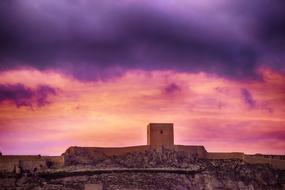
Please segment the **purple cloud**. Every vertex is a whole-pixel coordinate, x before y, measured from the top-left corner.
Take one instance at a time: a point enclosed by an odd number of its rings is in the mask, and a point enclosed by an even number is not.
[[[49,95],[56,95],[56,90],[53,88],[49,86],[45,85],[40,85],[42,86],[38,86],[37,90],[36,88],[34,95],[35,94],[37,104],[39,107],[44,106],[50,103],[48,100],[47,101]]]
[[[47,99],[49,95],[56,95],[56,89],[46,85],[41,85],[36,88],[37,89],[32,89],[27,87],[22,84],[12,84],[14,85],[8,84],[0,84],[0,103],[5,101],[9,101],[15,103],[15,105],[19,108],[24,106],[32,108],[35,105],[39,107],[45,106],[46,105],[50,103]]]
[[[251,93],[248,89],[244,88],[240,89],[241,96],[243,101],[248,108],[255,109],[259,109],[267,111],[269,113],[273,113],[274,111],[274,109],[270,107],[270,105],[266,102],[256,101],[253,97]]]
[[[179,86],[175,83],[172,83],[168,85],[164,88],[164,93],[168,94],[168,95],[176,93],[181,91],[181,87]]]
[[[256,106],[256,102],[253,98],[252,95],[249,90],[248,90],[244,88],[242,88],[241,90],[240,88],[242,98],[245,104],[246,105],[250,108],[255,108]]]
[[[41,69],[56,69],[71,74],[80,80],[95,80],[119,75],[127,69],[171,69],[180,71],[195,72],[203,71],[234,79],[255,79],[260,77],[256,71],[257,67],[264,65],[284,70],[284,61],[285,39],[284,35],[285,2],[278,0],[269,1],[265,0],[258,1],[254,0],[250,2],[243,0],[229,1],[219,0],[214,2],[209,0],[196,3],[184,0],[174,3],[170,1],[133,1],[123,0],[119,2],[115,1],[70,1],[66,0],[58,1],[53,0],[47,1],[28,0],[24,1],[14,0],[10,1],[0,1],[0,61],[5,64],[0,66],[1,70],[24,66],[29,66]]]

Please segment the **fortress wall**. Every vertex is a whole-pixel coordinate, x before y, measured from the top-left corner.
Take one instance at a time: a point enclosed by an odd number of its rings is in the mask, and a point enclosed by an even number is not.
[[[277,169],[285,169],[285,160],[279,159],[278,158],[278,157],[273,156],[273,160],[271,157],[258,156],[254,155],[245,155],[244,160],[246,162],[252,164],[268,164],[273,165],[271,166]]]
[[[64,164],[64,156],[43,156],[43,159],[47,161],[50,161],[52,165],[53,168],[58,168],[63,166]]]
[[[31,168],[40,167],[40,165],[45,166],[45,164],[40,156],[28,155],[19,156],[9,155],[0,156],[0,170],[3,171],[12,172],[16,169],[15,168],[20,166],[24,168],[22,169],[29,169]],[[20,162],[21,160],[21,164]]]
[[[42,158],[40,155],[3,155],[1,156],[0,157],[0,161],[8,160],[12,161],[13,160],[38,160]]]
[[[237,159],[244,160],[244,153],[240,152],[225,153],[209,152],[207,154],[207,158],[210,159]]]
[[[53,165],[53,167],[61,167],[64,163],[64,161],[63,156],[49,156],[29,155],[23,155],[19,156],[11,155],[2,155],[4,156],[0,156],[0,171],[13,172],[15,169],[15,167],[20,167],[24,170],[28,170],[33,171],[34,169],[38,170],[47,168],[47,161],[51,161]]]
[[[272,159],[271,162],[272,167],[278,169],[285,170],[285,160]]]
[[[270,155],[272,158],[273,159],[285,160],[285,155]]]
[[[281,160],[285,160],[285,155],[268,155],[260,154],[256,154],[254,155],[250,155],[253,156],[265,158],[276,159]]]
[[[285,160],[283,160],[283,155],[279,156],[280,155],[247,155],[243,153],[236,152],[232,153],[215,153],[211,152],[209,153],[208,154],[208,159],[238,159],[242,160],[247,163],[252,164],[270,164],[273,168],[280,169],[285,169]]]
[[[162,150],[162,146],[157,146],[142,145],[142,146],[122,147],[109,147],[111,148],[105,147],[70,147],[66,152],[73,154],[76,152],[86,151],[85,152],[93,153],[96,155],[100,156],[103,154],[107,156],[120,155],[121,155],[133,152],[143,152],[152,149]],[[198,157],[205,158],[206,158],[207,154],[207,153],[206,149],[202,146],[189,146],[179,145],[175,145],[173,146],[163,146],[165,148],[170,149],[174,149],[177,151],[183,151],[198,155]]]
[[[41,170],[46,168],[46,160],[42,159],[38,160],[20,160],[19,163],[20,167],[24,170],[35,171]]]
[[[143,152],[150,149],[151,147],[147,145],[144,145],[140,146],[124,147],[120,147],[104,148],[96,147],[90,149],[93,150],[91,149],[98,151],[96,152],[100,152],[108,156],[117,155],[121,155],[126,154],[132,152]]]
[[[17,160],[9,160],[3,159],[3,161],[0,157],[0,172],[13,172],[15,168],[15,167],[19,165],[19,161]]]
[[[270,164],[273,168],[280,169],[285,169],[285,160],[281,159],[284,157],[276,156],[262,155],[264,156],[256,155],[247,155],[243,153],[220,153],[215,153],[211,152],[209,153],[208,154],[208,159],[238,159],[242,160],[247,163],[252,164]]]
[[[190,146],[178,145],[174,145],[174,149],[177,151],[184,151],[194,155],[197,155],[199,159],[200,158],[206,158],[207,156],[207,152],[205,148],[203,147],[205,146]]]
[[[258,156],[250,155],[245,155],[244,157],[244,161],[248,163],[255,164],[271,164],[271,159]]]

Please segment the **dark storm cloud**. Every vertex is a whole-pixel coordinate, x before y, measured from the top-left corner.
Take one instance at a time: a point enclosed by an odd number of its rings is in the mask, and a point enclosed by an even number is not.
[[[285,41],[285,35],[284,37],[285,29],[285,10],[284,12],[285,5],[285,1],[281,0],[272,0],[274,1],[268,0],[261,1],[257,0],[253,0],[252,2],[249,2],[249,6],[252,11],[248,13],[254,15],[253,20],[254,18],[254,22],[252,23],[253,27],[249,29],[251,29],[256,34],[259,39],[263,41],[266,45],[276,46],[276,47],[284,49]],[[246,4],[241,8],[246,8]]]
[[[235,14],[241,14],[246,22],[247,31],[252,35],[251,39],[254,45],[254,49],[258,50],[257,58],[261,65],[267,66],[272,68],[277,69],[285,70],[285,54],[284,56],[285,48],[285,1],[281,0],[254,0],[252,1],[241,1],[235,4],[231,10],[235,9]]]
[[[33,108],[32,107],[35,105],[39,107],[45,106],[46,105],[50,103],[47,99],[49,95],[56,95],[56,90],[53,88],[49,86],[45,85],[40,85],[35,89],[33,89],[29,88],[22,84],[0,84],[0,103],[5,101],[9,101],[14,103],[18,108],[24,106]]]
[[[189,1],[183,1],[187,9],[177,3],[172,6],[165,2],[157,1],[146,1],[138,3],[123,0],[118,3],[114,1],[38,1],[32,0],[22,1],[12,0],[0,1],[0,53],[1,69],[8,69],[20,66],[29,66],[41,69],[56,69],[72,74],[79,79],[90,80],[122,74],[124,70],[136,68],[145,69],[172,69],[181,71],[196,72],[203,71],[231,78],[257,78],[256,69],[260,64],[265,64],[261,60],[278,60],[270,63],[272,67],[283,67],[281,50],[284,50],[284,13],[285,7],[283,2],[278,0],[268,1],[253,1],[249,3],[245,1],[238,1],[230,3],[221,1],[223,6],[217,5],[211,1],[202,1],[209,6],[186,3]]]

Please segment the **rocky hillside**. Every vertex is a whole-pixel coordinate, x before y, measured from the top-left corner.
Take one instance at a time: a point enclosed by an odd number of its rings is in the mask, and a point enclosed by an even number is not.
[[[169,167],[182,168],[186,168],[190,166],[189,164],[195,164],[200,161],[197,156],[192,154],[181,151],[176,151],[169,149],[163,148],[159,151],[155,149],[151,149],[143,152],[133,152],[122,155],[114,156],[107,156],[100,152],[95,152],[84,149],[78,148],[74,148],[74,149],[67,151],[64,155],[65,162],[67,166],[86,165],[93,166],[97,168],[121,167],[128,168],[154,168],[152,167],[158,168]]]
[[[267,190],[274,189],[285,189],[285,170],[276,170],[267,165],[251,165],[238,160],[202,160],[192,155],[165,149],[163,151],[149,150],[151,151],[133,153],[117,156],[104,156],[99,159],[94,159],[90,152],[71,152],[65,155],[67,164],[64,168],[51,170],[43,172],[30,173],[19,176],[12,174],[1,174],[0,181],[0,189],[44,189],[48,190],[53,189],[62,189],[67,190],[84,189],[85,184],[97,184],[102,185],[103,189],[146,189],[150,190],[175,189],[181,190],[192,189],[240,189],[244,190],[263,189]],[[126,168],[133,169],[139,168],[139,171],[120,171],[109,173],[103,171],[111,168],[122,169]],[[160,169],[171,168],[173,172],[164,171],[154,172],[146,169],[156,168]],[[93,173],[89,171],[98,171],[98,169],[102,171]],[[187,173],[183,170],[192,171]]]

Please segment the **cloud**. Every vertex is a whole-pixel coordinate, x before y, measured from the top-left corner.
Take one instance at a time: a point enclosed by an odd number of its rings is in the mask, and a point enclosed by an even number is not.
[[[267,2],[254,1],[250,3],[246,1],[230,2],[220,0],[215,3],[207,0],[202,3],[191,3],[183,1],[174,4],[170,1],[166,2],[154,1],[137,2],[123,1],[117,3],[113,1],[37,1],[33,0],[21,1],[1,1],[0,10],[0,59],[2,63],[1,70],[27,66],[42,69],[54,69],[71,74],[80,80],[96,80],[121,75],[125,70],[132,69],[157,70],[161,69],[194,72],[202,71],[219,75],[224,77],[236,79],[255,79],[260,77],[255,70],[264,63],[260,60],[272,60],[269,66],[284,69],[282,53],[284,46],[283,32],[284,28],[284,3],[278,0]]]
[[[37,88],[35,93],[36,99],[37,104],[39,107],[44,106],[50,103],[47,99],[49,95],[56,95],[56,89],[53,88],[49,86],[45,85],[40,85],[42,86],[38,86],[38,88]]]
[[[253,98],[252,95],[249,90],[248,90],[244,88],[242,88],[241,91],[241,95],[244,102],[249,108],[255,108],[256,106],[256,102]]]
[[[253,97],[250,91],[249,90],[245,88],[241,88],[240,90],[242,98],[243,101],[246,106],[251,109],[259,109],[267,111],[269,113],[273,113],[274,109],[270,107],[266,101],[256,101]]]
[[[180,86],[179,87],[176,83],[172,83],[168,85],[164,88],[164,92],[167,94],[171,94],[170,95],[181,91],[182,90]]]
[[[47,100],[49,95],[56,95],[56,89],[46,85],[40,85],[35,89],[33,89],[29,88],[22,84],[18,83],[19,84],[0,84],[0,103],[6,101],[13,102],[18,108],[23,107],[28,107],[32,108],[35,105],[39,107],[41,107],[49,104],[50,102]]]
[[[45,144],[50,147],[54,154],[61,154],[69,145],[88,146],[132,146],[146,143],[145,126],[150,122],[173,122],[175,126],[175,144],[202,144],[210,151],[243,151],[249,153],[256,153],[256,152],[281,154],[285,144],[283,139],[285,126],[284,113],[284,74],[263,70],[264,80],[244,83],[201,73],[184,73],[172,71],[154,71],[150,72],[142,70],[129,71],[121,77],[112,80],[91,82],[79,81],[69,76],[53,73],[28,70],[21,71],[8,72],[0,77],[0,84],[9,84],[16,89],[25,89],[18,93],[22,96],[22,91],[28,91],[30,95],[23,99],[34,106],[38,104],[39,91],[43,91],[47,96],[46,100],[53,103],[49,105],[36,110],[32,112],[27,109],[19,109],[14,105],[15,99],[1,99],[0,113],[0,143],[5,154],[11,153],[16,154],[23,153],[28,154],[37,153],[52,154],[47,150],[42,150],[38,144]],[[241,89],[244,89],[244,98],[249,102],[255,102],[256,107],[251,109],[241,98]],[[49,90],[38,90],[44,84],[56,90],[56,96]],[[275,111],[270,113],[262,108],[262,104],[271,108]],[[26,150],[22,150],[21,144],[28,142]],[[17,83],[21,83],[23,87],[16,88]]]

